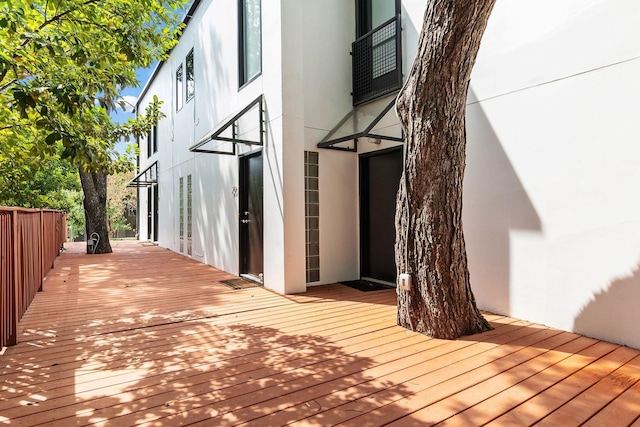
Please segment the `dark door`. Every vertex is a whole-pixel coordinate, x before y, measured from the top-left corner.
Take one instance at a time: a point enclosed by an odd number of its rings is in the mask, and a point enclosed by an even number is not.
[[[152,208],[153,193],[152,186],[148,186],[147,189],[147,240],[152,241],[153,221],[153,206]]]
[[[240,158],[240,204],[240,273],[262,279],[263,267],[263,163],[262,152],[259,152]]]
[[[153,190],[153,236],[152,241],[158,241],[158,215],[159,195],[158,188],[157,184],[152,186]]]
[[[147,239],[150,241],[156,241],[158,232],[158,194],[157,185],[151,185],[147,187],[147,206],[148,210],[147,215],[147,225],[148,235]]]
[[[402,147],[389,149],[361,156],[360,161],[361,213],[361,276],[393,283],[396,283],[396,269],[394,252],[395,236],[395,213],[396,197],[402,172]]]

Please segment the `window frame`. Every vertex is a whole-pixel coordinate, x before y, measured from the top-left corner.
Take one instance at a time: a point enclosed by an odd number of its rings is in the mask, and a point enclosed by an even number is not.
[[[356,40],[374,29],[372,22],[373,14],[373,7],[372,0],[356,0]],[[395,16],[400,15],[401,13],[401,0],[393,0],[395,4]]]
[[[147,158],[152,157],[158,150],[157,126],[157,125],[153,125],[147,135]]]
[[[393,5],[396,13],[391,18],[386,14],[377,16],[375,5],[380,6],[380,1],[390,1],[388,0],[356,0],[355,4],[356,30],[356,38],[352,45],[351,53],[352,63],[352,101],[354,106],[361,105],[392,93],[400,89],[403,81],[402,64],[401,5],[400,0],[390,0],[394,2],[384,3],[382,5]],[[386,21],[378,22],[381,18],[390,18]]]
[[[184,243],[185,245],[184,232],[185,207],[184,200],[185,202],[184,192],[185,194],[184,187],[184,177],[180,176],[179,179],[179,240],[179,252],[184,254]]]
[[[239,87],[240,89],[247,85],[262,75],[262,0],[238,0],[238,75]],[[258,31],[259,48],[259,64],[258,71],[253,75],[248,75],[247,64],[249,63],[246,53],[247,48],[246,43],[246,16],[245,7],[247,3],[252,1],[259,2],[259,13],[260,15]]]
[[[194,49],[192,48],[187,55],[185,59],[185,79],[186,83],[185,86],[185,91],[186,103],[192,100],[195,96],[195,86],[194,63]]]
[[[184,70],[183,63],[181,63],[176,70],[175,75],[175,91],[176,107],[176,111],[180,111],[184,104]]]
[[[147,153],[147,158],[148,158],[152,157],[153,153],[152,140],[152,130],[151,130],[147,133],[146,137]]]
[[[192,174],[187,174],[186,191],[186,204],[187,202],[186,211],[186,247],[187,255],[191,256],[193,253],[193,181]]]

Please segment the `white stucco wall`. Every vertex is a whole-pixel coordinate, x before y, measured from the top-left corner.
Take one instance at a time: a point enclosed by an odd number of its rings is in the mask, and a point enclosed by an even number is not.
[[[264,95],[266,124],[265,142],[263,149],[264,175],[264,285],[280,293],[292,293],[305,291],[304,246],[304,205],[302,128],[301,117],[301,72],[295,69],[302,67],[301,43],[297,41],[303,24],[300,4],[295,1],[269,1],[262,5],[262,75],[240,88],[238,82],[238,28],[237,7],[205,0],[198,7],[170,57],[162,66],[140,102],[141,108],[157,93],[165,102],[164,110],[167,117],[161,121],[162,130],[159,134],[159,154],[150,160],[158,158],[160,167],[160,245],[179,252],[179,178],[183,176],[185,187],[188,175],[193,175],[193,258],[234,274],[239,274],[238,188],[238,156],[191,153],[188,149],[229,116],[243,108],[260,95]],[[175,72],[193,47],[196,95],[177,112],[175,104]],[[237,144],[238,155],[246,154],[256,148]],[[146,205],[146,193],[141,196],[141,213]],[[223,143],[216,148],[229,149],[229,144]],[[283,88],[283,76],[288,83]],[[213,149],[214,144],[202,148]]]
[[[472,283],[479,305],[490,310],[568,330],[640,347],[640,312],[635,308],[640,298],[640,200],[634,196],[640,182],[637,105],[640,94],[640,44],[634,39],[640,16],[640,5],[632,0],[522,1],[497,3],[491,17],[472,77],[468,108],[468,163],[465,180],[464,221]]]
[[[139,140],[140,164],[140,170],[145,170],[154,162],[158,161],[159,173],[158,199],[159,211],[172,211],[171,200],[173,196],[172,191],[167,189],[166,185],[171,182],[166,173],[171,171],[171,155],[167,156],[161,147],[170,139],[173,132],[171,123],[172,107],[170,88],[157,82],[170,78],[169,68],[162,68],[158,74],[158,81],[148,84],[148,96],[140,100],[138,107],[142,114],[155,95],[164,102],[159,108],[168,117],[157,124],[158,146],[158,151],[148,157],[148,138],[144,137]],[[147,187],[139,187],[138,233],[141,240],[146,240],[149,232],[147,224],[147,217],[150,201],[147,197]],[[164,240],[171,237],[171,223],[168,216],[158,216],[158,240]],[[164,174],[160,172],[164,167]]]
[[[353,3],[340,0],[326,0],[322,2],[314,1],[304,1],[303,20],[303,78],[304,149],[319,152],[320,260],[320,281],[311,283],[315,285],[359,278],[359,242],[357,154],[342,152],[317,148],[317,143],[352,109],[351,88],[351,44],[355,38],[355,7]]]

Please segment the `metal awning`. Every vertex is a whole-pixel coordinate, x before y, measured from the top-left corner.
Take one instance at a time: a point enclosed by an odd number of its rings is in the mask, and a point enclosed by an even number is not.
[[[148,167],[141,172],[136,175],[127,185],[127,187],[147,187],[157,183],[158,173],[158,169],[157,160]]]
[[[262,146],[264,142],[265,124],[263,102],[264,104],[263,95],[260,95],[254,100],[241,110],[227,117],[217,126],[209,132],[195,144],[189,148],[189,151],[194,152],[217,154],[232,155],[236,155],[236,144],[256,145]]]
[[[325,148],[353,152],[357,152],[358,148],[358,139],[363,138],[368,138],[375,141],[385,140],[389,141],[404,142],[399,122],[394,113],[390,114],[394,109],[396,100],[394,95],[392,100],[387,104],[382,104],[363,106],[359,106],[350,111],[317,145],[318,148]],[[380,106],[384,107],[380,110]]]

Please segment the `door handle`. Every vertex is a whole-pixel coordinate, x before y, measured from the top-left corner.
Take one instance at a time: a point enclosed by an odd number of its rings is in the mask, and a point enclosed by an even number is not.
[[[247,223],[251,222],[251,220],[245,219],[244,219],[240,221],[242,222],[241,223],[247,224]]]

